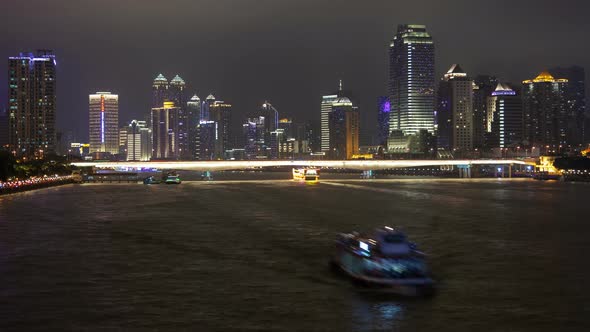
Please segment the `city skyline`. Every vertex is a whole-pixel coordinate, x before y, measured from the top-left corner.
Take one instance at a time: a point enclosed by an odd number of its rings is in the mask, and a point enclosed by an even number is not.
[[[518,83],[551,67],[577,65],[589,68],[585,46],[574,41],[582,39],[585,23],[575,4],[565,8],[551,8],[548,1],[511,3],[511,11],[503,16],[502,25],[481,15],[479,5],[458,2],[441,7],[435,2],[400,6],[379,2],[361,6],[348,4],[335,8],[324,3],[315,3],[317,13],[335,12],[340,15],[330,15],[330,27],[314,16],[304,15],[302,20],[311,20],[308,28],[316,32],[315,38],[308,38],[295,28],[293,19],[284,20],[292,12],[306,12],[313,4],[305,2],[283,4],[265,27],[250,24],[247,15],[231,12],[228,17],[237,27],[249,24],[245,31],[217,31],[204,23],[186,24],[178,31],[178,39],[187,39],[190,33],[211,43],[206,53],[182,43],[182,48],[161,42],[168,33],[156,34],[150,43],[140,31],[131,32],[116,24],[108,28],[113,40],[103,40],[107,47],[89,47],[81,34],[94,34],[102,27],[92,18],[80,26],[81,33],[62,31],[62,25],[36,15],[23,19],[22,38],[16,39],[9,34],[3,37],[3,48],[0,53],[3,58],[45,47],[56,51],[59,82],[57,110],[57,128],[65,132],[73,130],[81,141],[86,141],[87,113],[84,99],[94,91],[114,91],[120,95],[120,125],[141,117],[150,109],[150,83],[159,72],[170,78],[178,72],[189,84],[187,91],[202,98],[210,93],[222,95],[232,102],[235,115],[232,121],[239,122],[267,98],[284,115],[292,117],[297,121],[311,120],[319,125],[318,106],[322,94],[333,90],[334,81],[341,79],[361,100],[361,135],[375,132],[377,97],[386,94],[387,47],[399,23],[425,24],[436,42],[436,79],[453,63],[459,63],[473,78],[480,74],[494,75],[502,82]],[[154,17],[158,6],[148,2],[136,13],[131,14],[129,4],[117,5],[121,13],[113,13],[115,22],[126,15],[140,26]],[[51,27],[42,36],[24,24],[30,20]],[[82,14],[87,10],[70,3],[67,13]],[[55,1],[48,10],[55,12],[57,8],[63,8],[68,1]],[[254,38],[247,44],[241,42],[238,36],[251,33]],[[502,45],[503,52],[489,52],[491,42]],[[10,31],[14,19],[7,18],[0,23]],[[225,10],[229,1],[212,8],[214,13]],[[438,8],[432,13],[417,10],[424,5]],[[516,29],[522,23],[534,28],[527,32]],[[78,15],[62,17],[65,22],[76,22]],[[498,24],[512,34],[496,34]],[[17,13],[22,5],[10,3],[8,7]],[[193,5],[178,1],[179,8],[191,9]],[[4,107],[7,92],[1,89],[0,100]],[[228,53],[229,47],[240,48],[235,56]],[[453,13],[454,21],[449,23],[444,13]],[[370,17],[371,21],[360,29],[360,21]],[[388,14],[398,7],[406,14]],[[570,24],[562,24],[558,18],[567,16]],[[134,40],[128,46],[120,41],[125,38]],[[461,45],[463,37],[470,39],[470,44]],[[6,77],[1,75],[0,84],[6,86]],[[470,24],[477,24],[478,28],[468,32]],[[263,11],[277,9],[272,3]],[[61,13],[55,13],[51,19],[59,20]],[[344,21],[357,17],[348,27]],[[572,38],[557,38],[567,32]],[[102,11],[90,4],[92,10]]]

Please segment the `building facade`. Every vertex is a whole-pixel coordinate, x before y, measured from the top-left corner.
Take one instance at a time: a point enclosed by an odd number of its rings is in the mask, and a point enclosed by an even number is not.
[[[128,127],[127,134],[127,139],[126,141],[127,145],[126,149],[127,153],[126,158],[127,161],[150,161],[152,151],[151,144],[151,131],[148,127],[146,121],[142,121],[132,120]]]
[[[178,159],[180,155],[180,152],[178,144],[178,120],[179,108],[175,106],[173,102],[164,102],[163,107],[153,108],[151,112],[152,118],[152,146],[153,148],[152,159]]]
[[[407,24],[398,26],[397,33],[389,45],[389,95],[391,104],[390,121],[390,130],[401,130],[404,135],[414,135],[425,129],[434,135],[435,127],[435,117],[434,113],[435,103],[435,73],[434,42],[424,25],[416,25]]]
[[[487,142],[488,133],[487,129],[488,99],[495,90],[498,84],[496,77],[488,75],[478,75],[474,78],[473,91],[473,145],[474,149],[484,149],[488,146]]]
[[[195,94],[187,103],[187,110],[188,142],[188,146],[190,153],[192,159],[198,159],[200,153],[197,148],[197,141],[198,135],[197,130],[200,123],[201,102],[200,98]]]
[[[330,158],[337,159],[351,159],[353,154],[358,154],[359,148],[360,124],[360,119],[359,112],[353,109],[353,104],[348,97],[340,97],[333,102],[333,109],[329,115],[330,148],[329,153]]]
[[[488,99],[488,103],[487,110],[488,110],[486,130],[489,134],[488,145],[491,148],[511,148],[518,147],[522,144],[523,136],[523,124],[522,101],[516,91],[506,84],[499,83],[494,91]]]
[[[547,72],[543,72],[535,78],[523,81],[523,89],[522,93],[523,103],[524,137],[525,143],[530,146],[539,148],[541,152],[556,151],[568,145],[567,138],[568,110],[567,99],[567,88],[568,80],[561,78],[557,79]]]
[[[9,150],[19,158],[42,158],[48,153],[56,152],[56,130],[55,126],[56,116],[56,62],[54,52],[47,50],[39,50],[36,54],[30,53],[22,53],[16,57],[10,57],[8,63],[8,128]]]
[[[385,96],[380,96],[378,99],[377,129],[377,144],[382,146],[386,145],[390,130],[389,129],[390,112],[391,108],[389,97]]]
[[[458,64],[454,64],[447,72],[439,84],[438,97],[437,119],[438,139],[437,145],[439,149],[443,149],[454,152],[470,152],[473,148],[473,82],[461,68]]]
[[[585,71],[583,67],[577,66],[561,67],[552,68],[548,71],[555,77],[563,78],[568,80],[566,88],[566,96],[568,108],[567,111],[568,120],[567,127],[567,140],[569,145],[576,146],[590,144],[590,129],[586,120],[587,113],[585,93]]]
[[[217,100],[208,105],[209,115],[209,120],[217,123],[218,128],[217,133],[218,137],[215,144],[215,159],[224,159],[225,151],[230,149],[233,147],[231,143],[232,135],[231,130],[231,126],[232,104]]]
[[[110,92],[98,92],[89,96],[89,135],[90,153],[105,153],[115,155],[119,153],[119,134],[118,103],[119,99],[117,95]]]
[[[158,108],[163,107],[164,102],[168,100],[168,94],[169,84],[167,79],[160,73],[153,81],[152,88],[152,108]]]

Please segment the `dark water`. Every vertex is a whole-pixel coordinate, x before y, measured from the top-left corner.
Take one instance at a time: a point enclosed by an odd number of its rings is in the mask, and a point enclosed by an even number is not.
[[[251,330],[302,331],[590,331],[590,184],[529,181],[406,179],[377,181],[331,180],[312,187],[281,180],[264,181],[186,182],[179,186],[120,184],[71,185],[0,197],[0,330],[30,331],[41,330],[83,330],[238,331]],[[432,269],[440,283],[439,295],[431,299],[403,299],[357,289],[347,280],[333,275],[327,270],[327,256],[336,231],[367,230],[384,224],[401,225],[431,256]]]

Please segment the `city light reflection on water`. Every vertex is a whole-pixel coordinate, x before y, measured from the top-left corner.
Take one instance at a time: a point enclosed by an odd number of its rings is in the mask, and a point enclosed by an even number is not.
[[[514,180],[455,180],[421,179],[361,181],[324,177],[318,185],[306,186],[287,180],[284,174],[250,174],[251,180],[184,182],[180,185],[109,184],[70,185],[2,197],[0,211],[0,330],[183,330],[372,331],[376,330],[439,331],[509,330],[526,331],[589,331],[587,300],[590,296],[589,269],[584,255],[590,248],[587,238],[590,228],[584,218],[590,186],[586,184]],[[385,225],[400,226],[429,256],[430,265],[441,288],[433,299],[408,300],[354,288],[348,280],[331,274],[326,266],[336,232],[363,230]]]

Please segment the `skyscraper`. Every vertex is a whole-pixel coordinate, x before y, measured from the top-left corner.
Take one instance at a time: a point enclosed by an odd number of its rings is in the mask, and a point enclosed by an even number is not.
[[[178,134],[178,118],[179,108],[175,106],[173,102],[164,102],[163,107],[152,108],[152,144],[153,150],[152,159],[179,159]]]
[[[212,94],[211,94],[207,96],[205,100],[202,104],[200,120],[202,121],[206,121],[210,120],[210,109],[211,105],[215,103],[216,97]]]
[[[55,128],[56,106],[56,65],[55,56],[51,50],[39,50],[36,54],[28,53],[22,53],[16,57],[10,57],[8,66],[9,102],[9,150],[18,157],[35,158],[42,158],[46,153],[55,151],[56,132]]]
[[[342,80],[339,80],[339,86],[338,90],[334,93],[330,95],[326,95],[322,97],[321,108],[321,117],[320,140],[320,150],[325,153],[329,152],[330,148],[330,137],[329,114],[333,111],[334,107],[334,103],[337,99],[345,97],[351,102],[353,110],[359,112],[359,107],[357,99],[355,98],[350,90],[344,90],[343,87]]]
[[[147,126],[146,121],[142,121],[132,120],[128,127],[127,133],[126,148],[127,152],[126,161],[149,161],[151,157],[151,130]]]
[[[330,150],[330,157],[336,159],[351,159],[353,154],[358,154],[359,148],[360,122],[359,112],[353,109],[353,104],[348,97],[340,97],[333,102],[333,108],[329,115]]]
[[[390,105],[389,97],[383,96],[378,97],[378,104],[377,127],[378,125],[377,143],[380,145],[384,145],[387,143],[387,139],[389,135],[389,131]]]
[[[446,73],[439,85],[438,96],[437,122],[438,124],[438,148],[443,148],[449,151],[457,151],[470,152],[473,148],[473,82],[461,68],[458,64],[454,64]]]
[[[506,84],[499,83],[494,91],[488,99],[488,104],[487,126],[486,131],[491,134],[487,145],[492,148],[503,148],[519,146],[522,142],[523,136],[523,125],[522,102],[516,91]]]
[[[568,119],[567,125],[568,129],[567,140],[569,144],[573,145],[586,144],[590,143],[590,129],[585,126],[586,105],[585,94],[585,71],[583,67],[578,66],[560,67],[552,68],[548,71],[554,76],[569,80],[566,87],[566,96],[568,107],[567,113]]]
[[[90,153],[107,153],[114,155],[119,153],[118,97],[118,95],[107,92],[98,92],[89,96],[89,133]]]
[[[161,73],[154,80],[152,86],[152,108],[156,108],[163,107],[163,103],[168,100],[168,93],[169,85],[167,80]]]
[[[243,125],[243,132],[245,143],[244,147],[246,159],[254,159],[263,157],[267,157],[267,145],[264,138],[265,130],[265,118],[261,116],[249,118]]]
[[[188,138],[188,146],[191,157],[191,159],[197,159],[199,154],[196,146],[197,142],[197,129],[200,123],[201,102],[200,98],[195,94],[187,103],[187,116]]]
[[[168,96],[168,101],[174,102],[174,104],[178,109],[178,139],[179,159],[188,160],[192,158],[189,146],[189,122],[185,89],[186,85],[185,81],[177,74],[169,83]]]
[[[208,105],[209,115],[210,121],[215,121],[218,126],[218,133],[216,134],[220,137],[216,140],[215,151],[215,159],[223,159],[225,155],[225,151],[232,148],[231,139],[232,139],[231,130],[231,113],[232,105],[223,101],[217,100]]]
[[[205,121],[201,121],[197,127],[197,137],[196,142],[197,160],[215,160],[215,150],[216,142],[219,138],[218,132],[219,128],[218,123],[214,121]]]
[[[390,130],[401,130],[404,135],[413,135],[424,129],[433,134],[435,121],[434,111],[435,71],[434,45],[433,40],[427,31],[424,25],[406,25],[398,25],[398,30],[390,44],[389,88],[391,105],[390,120]]]
[[[498,83],[496,77],[488,75],[477,75],[474,80],[473,89],[473,147],[476,149],[481,149],[486,147],[486,138],[488,134],[487,127],[488,99],[497,87]]]
[[[528,145],[539,148],[539,151],[555,150],[563,147],[567,145],[567,120],[568,110],[566,92],[568,80],[561,78],[557,79],[547,72],[543,72],[533,79],[523,81],[523,95],[524,139]]]

